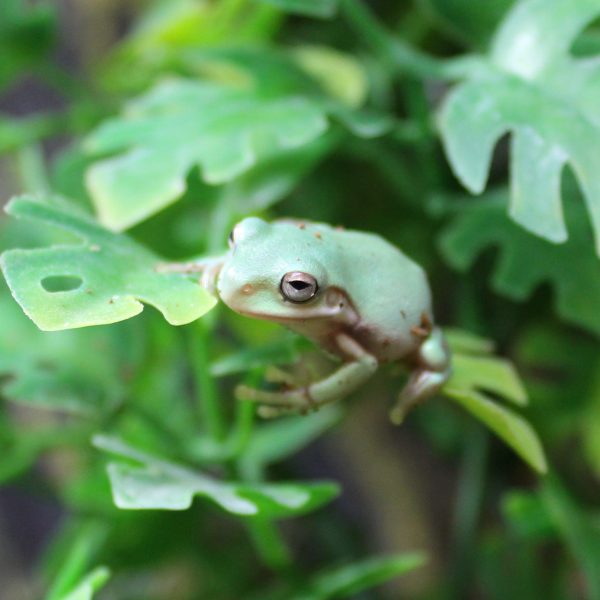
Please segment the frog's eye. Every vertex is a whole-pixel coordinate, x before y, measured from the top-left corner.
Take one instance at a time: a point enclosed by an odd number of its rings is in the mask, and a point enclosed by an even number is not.
[[[282,294],[284,298],[292,302],[298,303],[302,303],[307,301],[314,297],[318,290],[318,285],[317,281],[312,275],[301,272],[289,272],[284,275],[281,281],[280,288]]]
[[[228,237],[228,244],[230,248],[233,248],[234,244],[235,246],[235,242],[234,235],[235,229],[236,228],[232,229]]]

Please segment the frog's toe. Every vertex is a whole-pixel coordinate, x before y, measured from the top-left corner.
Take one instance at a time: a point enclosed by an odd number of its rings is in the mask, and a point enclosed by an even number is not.
[[[257,412],[260,417],[267,419],[271,419],[279,417],[284,415],[295,414],[299,414],[299,410],[295,408],[278,407],[262,405],[258,407]]]
[[[237,400],[250,401],[271,406],[292,409],[301,409],[305,406],[306,401],[302,392],[297,390],[293,390],[278,392],[271,392],[260,390],[244,385],[240,385],[236,387],[234,394]]]

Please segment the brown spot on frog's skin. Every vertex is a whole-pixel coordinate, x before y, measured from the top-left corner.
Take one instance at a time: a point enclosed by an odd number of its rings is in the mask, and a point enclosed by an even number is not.
[[[391,342],[391,340],[387,338],[383,340],[382,345],[385,348],[390,346]]]
[[[322,236],[320,232],[315,232],[314,235],[314,237],[320,240],[322,239]]]
[[[342,225],[337,225],[335,228],[336,231],[345,231],[346,228]]]
[[[298,226],[299,229],[304,230],[306,227],[305,223],[299,223]]]
[[[430,318],[426,313],[422,313],[421,318],[421,322],[419,326],[415,326],[411,327],[410,332],[414,335],[421,338],[427,338],[431,333],[433,328],[433,324]]]
[[[416,336],[417,337],[422,338],[424,339],[428,337],[429,333],[427,330],[419,326],[414,325],[416,326],[412,326],[410,330],[412,334]]]
[[[253,292],[253,288],[251,284],[245,284],[241,289],[242,294],[247,295],[251,295]]]

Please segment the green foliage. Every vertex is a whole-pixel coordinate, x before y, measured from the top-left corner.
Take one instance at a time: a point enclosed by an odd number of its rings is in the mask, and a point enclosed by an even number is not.
[[[461,209],[444,231],[440,239],[442,252],[450,264],[456,269],[465,270],[472,266],[479,255],[490,247],[498,249],[498,256],[491,284],[496,291],[516,300],[524,300],[532,295],[541,284],[552,285],[557,312],[566,319],[600,335],[600,315],[597,308],[600,297],[600,274],[598,259],[594,251],[592,235],[584,215],[572,197],[564,204],[571,239],[559,245],[529,235],[506,216],[507,196],[506,192],[489,193],[479,201],[470,200],[460,203]],[[535,261],[524,261],[523,256],[535,256]],[[576,261],[577,268],[572,267]]]
[[[100,155],[119,153],[116,157],[95,162],[87,171],[87,185],[103,223],[113,229],[126,228],[154,214],[178,198],[184,192],[186,175],[193,166],[198,165],[203,179],[210,184],[221,184],[232,180],[256,165],[282,155],[289,162],[298,162],[298,155],[292,151],[307,147],[329,129],[329,115],[339,118],[357,134],[367,136],[379,135],[389,127],[389,120],[354,114],[346,108],[319,96],[317,87],[292,62],[281,64],[276,57],[269,57],[275,77],[267,78],[262,64],[255,85],[241,69],[238,76],[244,85],[229,86],[215,83],[174,80],[161,83],[142,98],[130,103],[122,117],[102,124],[87,140],[86,147],[91,154]],[[236,58],[253,65],[259,56],[242,54]],[[229,56],[212,56],[217,66]],[[295,82],[287,70],[298,71]],[[270,185],[278,173],[268,173]],[[286,168],[287,177],[295,174]],[[231,69],[239,69],[234,60]],[[292,80],[296,89],[289,90]],[[305,159],[300,156],[300,169]]]
[[[545,473],[548,468],[542,447],[536,434],[527,421],[512,411],[495,402],[484,392],[490,392],[502,398],[521,406],[527,402],[525,391],[513,367],[509,362],[489,356],[481,352],[474,354],[460,349],[465,347],[464,338],[460,337],[457,346],[453,348],[453,339],[450,335],[449,342],[454,352],[452,360],[453,370],[452,376],[441,392],[454,400],[493,431],[511,447],[538,472]],[[484,344],[480,344],[479,351]]]
[[[46,2],[6,1],[0,14],[0,102],[0,189],[8,217],[1,224],[2,270],[9,287],[0,289],[0,485],[12,485],[8,504],[0,488],[0,568],[4,593],[18,595],[24,587],[12,569],[24,552],[5,532],[6,507],[22,500],[32,539],[45,539],[35,564],[25,563],[33,596],[54,600],[227,600],[293,600],[488,597],[493,600],[600,598],[598,503],[600,463],[599,322],[600,158],[600,6],[596,0],[421,0],[411,3],[334,0],[155,0],[138,3],[71,3],[69,14]],[[278,381],[310,381],[335,368],[318,347],[276,325],[228,312],[198,285],[198,274],[170,274],[161,264],[221,253],[234,223],[248,215],[319,220],[382,234],[421,264],[429,275],[436,316],[452,349],[452,376],[439,395],[414,411],[400,430],[385,421],[386,405],[402,387],[399,364],[385,368],[353,398],[310,414],[260,422],[251,403],[234,400],[235,386],[278,386]],[[478,200],[458,195],[455,175],[471,193],[484,193]],[[36,511],[45,504],[59,508],[60,520]],[[508,152],[493,150],[504,135],[510,134]]]
[[[476,68],[469,79],[452,90],[441,111],[439,124],[447,155],[458,178],[472,193],[479,193],[485,188],[494,146],[503,133],[511,132],[511,192],[510,215],[518,223],[531,232],[553,242],[564,242],[568,237],[561,209],[560,186],[561,173],[566,163],[571,166],[580,183],[596,235],[596,248],[600,255],[600,189],[597,176],[600,166],[600,130],[598,110],[600,99],[598,62],[591,57],[574,59],[568,52],[577,34],[600,14],[600,6],[593,0],[528,0],[518,4],[509,14],[496,34],[486,65]]]

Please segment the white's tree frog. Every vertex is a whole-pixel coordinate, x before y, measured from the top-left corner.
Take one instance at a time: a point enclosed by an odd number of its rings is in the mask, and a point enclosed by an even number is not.
[[[182,272],[202,272],[201,284],[235,311],[246,316],[277,322],[313,340],[324,349],[342,360],[344,364],[329,376],[304,387],[271,392],[240,386],[235,390],[238,398],[260,403],[262,416],[274,416],[287,412],[304,413],[345,396],[367,381],[382,363],[402,362],[411,369],[410,377],[391,413],[392,422],[400,423],[410,408],[436,392],[448,379],[450,372],[450,354],[440,329],[433,325],[430,290],[423,270],[394,246],[375,234],[335,228],[325,224],[283,220],[270,223],[251,216],[237,224],[230,235],[230,250],[222,257],[183,264],[164,265],[163,269]]]

